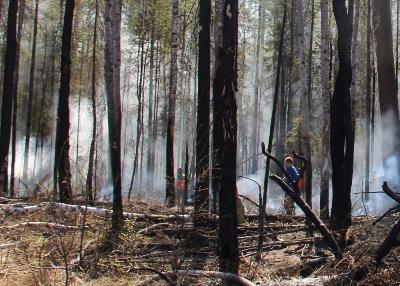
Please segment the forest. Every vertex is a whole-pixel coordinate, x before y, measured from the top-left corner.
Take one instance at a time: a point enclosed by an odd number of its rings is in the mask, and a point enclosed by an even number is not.
[[[0,0],[0,285],[235,285],[307,286],[330,285],[398,285],[400,281],[400,115],[399,109],[400,27],[400,1],[387,0],[37,0]]]

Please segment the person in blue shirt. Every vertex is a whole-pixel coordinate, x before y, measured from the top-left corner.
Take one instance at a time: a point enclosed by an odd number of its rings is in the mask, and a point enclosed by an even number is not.
[[[295,188],[292,182],[290,181],[296,182],[297,178],[298,180],[299,175],[297,171],[297,170],[293,164],[293,158],[289,157],[287,157],[286,159],[285,157],[284,166],[286,171],[290,177],[284,180],[288,183],[288,185],[293,191]]]

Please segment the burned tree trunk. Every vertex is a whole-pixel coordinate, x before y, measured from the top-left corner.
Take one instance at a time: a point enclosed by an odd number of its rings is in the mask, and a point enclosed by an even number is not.
[[[213,91],[212,106],[213,110],[212,139],[212,210],[213,214],[217,212],[217,203],[219,194],[221,177],[221,161],[223,142],[223,134],[219,131],[222,130],[222,102],[221,95],[223,88],[223,74],[217,68],[221,66],[222,50],[222,34],[223,22],[224,0],[218,0],[216,3],[216,21],[217,21],[214,33],[215,49],[215,59],[214,64],[215,68],[213,82]]]
[[[198,93],[197,120],[196,143],[196,179],[195,202],[195,212],[196,216],[194,222],[197,225],[201,223],[202,219],[198,215],[202,213],[207,213],[209,208],[209,136],[210,114],[210,35],[211,13],[211,0],[200,1],[200,16],[199,23],[200,27],[199,38],[198,76]]]
[[[121,47],[120,41],[121,25],[121,0],[107,0],[105,8],[105,74],[108,114],[109,140],[112,173],[113,189],[113,202],[112,225],[112,232],[117,233],[122,229],[123,223],[123,212],[121,188],[121,109],[120,86]]]
[[[237,27],[238,7],[237,0],[225,0],[223,18],[223,38],[222,55],[220,64],[217,68],[217,73],[221,74],[223,88],[220,93],[222,112],[222,130],[218,130],[223,134],[223,140],[221,180],[221,184],[219,194],[219,238],[220,246],[219,255],[220,271],[238,274],[239,267],[239,258],[237,232],[237,226],[236,199],[237,195],[236,180],[237,125],[237,107],[234,88],[236,79],[236,71],[235,67],[237,54],[236,53],[236,44],[238,33]]]
[[[69,116],[70,111],[69,108],[70,84],[71,74],[71,52],[72,40],[73,18],[75,0],[67,0],[65,3],[65,10],[62,40],[61,55],[61,72],[57,118],[56,136],[55,155],[55,175],[54,180],[58,182],[60,202],[64,202],[67,203],[72,201],[72,194],[71,177],[69,153],[70,144],[69,143],[69,131],[70,127]]]
[[[12,112],[13,98],[15,90],[15,83],[14,78],[16,67],[16,59],[17,55],[16,50],[17,43],[16,34],[17,15],[18,7],[18,1],[9,1],[7,25],[6,47],[6,51],[4,59],[4,68],[3,91],[1,110],[1,119],[0,136],[1,140],[0,149],[0,190],[7,194],[8,184],[7,171],[8,157],[11,135],[11,128]]]
[[[330,143],[332,167],[332,178],[333,192],[331,218],[331,224],[334,229],[338,231],[347,229],[351,223],[351,191],[353,170],[354,154],[354,122],[350,90],[352,80],[351,59],[352,19],[353,9],[351,0],[347,9],[345,0],[333,0],[333,10],[336,22],[338,33],[337,45],[339,64],[339,71],[336,79],[333,96],[331,100],[331,133]]]
[[[366,139],[365,162],[365,198],[368,202],[369,199],[370,185],[370,161],[371,155],[370,157],[371,145],[371,80],[372,76],[371,55],[371,42],[372,34],[371,19],[372,9],[371,4],[371,0],[367,0],[367,17],[366,21],[367,29],[367,47],[366,78],[366,97],[365,110],[366,116],[365,121]]]

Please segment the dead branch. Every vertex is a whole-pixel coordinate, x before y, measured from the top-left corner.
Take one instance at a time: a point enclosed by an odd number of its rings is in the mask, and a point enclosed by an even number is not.
[[[139,230],[138,233],[139,234],[147,234],[148,231],[159,227],[167,226],[171,226],[171,224],[169,223],[157,223],[159,224],[155,224],[143,229]]]
[[[372,224],[372,226],[374,226],[380,222],[381,220],[387,216],[389,216],[395,213],[400,212],[400,206],[398,205],[396,206],[391,208],[382,215],[375,221]]]
[[[290,188],[283,180],[283,179],[275,175],[271,175],[270,178],[276,182],[295,202],[302,210],[305,214],[308,219],[313,223],[316,228],[321,234],[323,236],[334,253],[337,259],[341,259],[343,256],[342,251],[336,240],[333,235],[326,226],[312,210],[308,205],[301,197],[301,196]]]
[[[382,260],[390,251],[393,247],[397,247],[400,246],[400,239],[399,235],[400,231],[400,218],[393,227],[386,238],[378,249],[376,259],[375,259],[378,265]]]
[[[391,198],[399,204],[400,204],[400,195],[398,194],[397,194],[390,189],[387,183],[388,182],[384,182],[382,186],[383,191]]]
[[[167,277],[173,277],[174,275],[184,277],[194,277],[211,278],[220,279],[229,282],[229,281],[239,283],[243,286],[256,286],[256,284],[252,282],[245,278],[235,274],[214,271],[194,270],[179,270],[174,272],[164,272],[161,273]],[[157,275],[145,281],[138,285],[139,286],[151,285],[152,283],[161,278],[159,275]]]
[[[298,239],[287,241],[279,241],[263,243],[262,248],[265,249],[273,248],[275,249],[279,249],[294,245],[305,244],[311,244],[314,242],[314,238],[301,238],[303,239]],[[242,248],[241,251],[244,252],[252,251],[257,249],[259,247],[257,246],[249,246],[251,247]]]
[[[242,195],[239,195],[239,197],[240,197],[251,203],[258,208],[259,208],[259,204],[255,202],[251,199],[246,196]]]

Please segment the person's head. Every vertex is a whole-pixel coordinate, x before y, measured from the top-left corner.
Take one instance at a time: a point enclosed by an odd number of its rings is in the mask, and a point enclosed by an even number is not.
[[[291,157],[286,157],[285,160],[285,166],[287,167],[291,167],[293,164],[293,158]]]
[[[183,172],[183,170],[180,166],[177,171],[177,173],[181,175]]]

